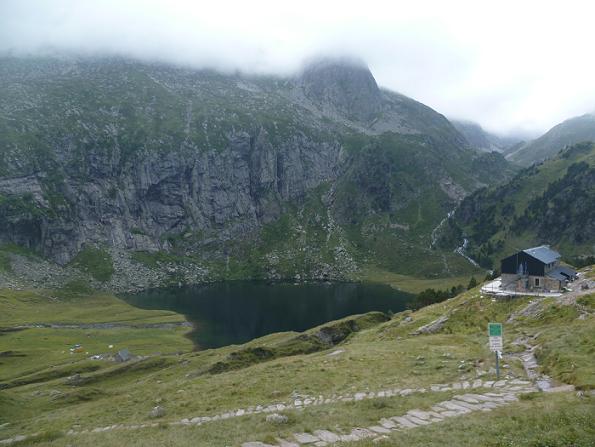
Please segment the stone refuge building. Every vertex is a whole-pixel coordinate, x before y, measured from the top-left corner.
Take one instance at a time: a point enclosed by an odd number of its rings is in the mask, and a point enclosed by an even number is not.
[[[560,254],[546,245],[526,249],[518,252],[506,258],[501,260],[501,289],[510,290],[520,292],[557,292],[562,290],[569,282],[575,280],[577,273],[571,268],[560,265]]]

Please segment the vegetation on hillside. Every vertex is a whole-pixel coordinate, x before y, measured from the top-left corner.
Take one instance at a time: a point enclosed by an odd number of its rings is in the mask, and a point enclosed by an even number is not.
[[[100,248],[89,246],[85,246],[70,263],[85,272],[90,274],[96,280],[104,282],[109,280],[114,272],[113,262],[110,255],[106,250]]]
[[[595,237],[595,143],[580,143],[562,152],[556,158],[523,170],[505,184],[491,188],[481,189],[463,200],[441,235],[441,245],[455,247],[456,241],[465,236],[469,239],[468,253],[485,268],[496,268],[500,258],[517,250],[540,244],[549,244],[560,250],[567,261],[593,256]]]

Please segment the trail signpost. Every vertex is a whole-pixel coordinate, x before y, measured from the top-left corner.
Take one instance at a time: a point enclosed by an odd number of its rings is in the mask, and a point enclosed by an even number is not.
[[[496,362],[496,370],[497,378],[499,378],[499,359],[503,350],[502,323],[488,323],[488,330],[490,351],[495,352]]]

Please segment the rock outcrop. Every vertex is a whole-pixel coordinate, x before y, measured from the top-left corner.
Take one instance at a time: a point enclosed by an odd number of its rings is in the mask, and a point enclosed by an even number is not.
[[[381,92],[372,74],[363,62],[350,59],[333,60],[323,59],[312,63],[306,67],[299,77],[298,83],[307,98],[318,104],[328,114],[338,114],[357,121],[366,122],[372,121],[382,109],[382,97]]]

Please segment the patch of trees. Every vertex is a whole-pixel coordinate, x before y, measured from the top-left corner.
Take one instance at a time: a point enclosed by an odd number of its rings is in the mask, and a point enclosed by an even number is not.
[[[416,310],[429,305],[442,302],[458,295],[466,290],[476,287],[478,283],[474,276],[469,281],[467,288],[460,284],[449,289],[443,290],[437,290],[430,288],[424,290],[414,297],[412,301],[409,302],[407,307],[412,310]]]
[[[541,239],[552,242],[563,238],[573,243],[585,244],[591,241],[595,232],[595,175],[595,169],[584,162],[573,164],[569,167],[565,176],[550,184],[542,195],[530,201],[524,213],[515,220],[511,229],[517,233],[522,233],[530,229],[537,229]]]
[[[577,257],[569,259],[568,258],[568,263],[573,266],[577,268],[582,268],[591,265],[595,264],[595,256],[590,255],[588,256]]]

